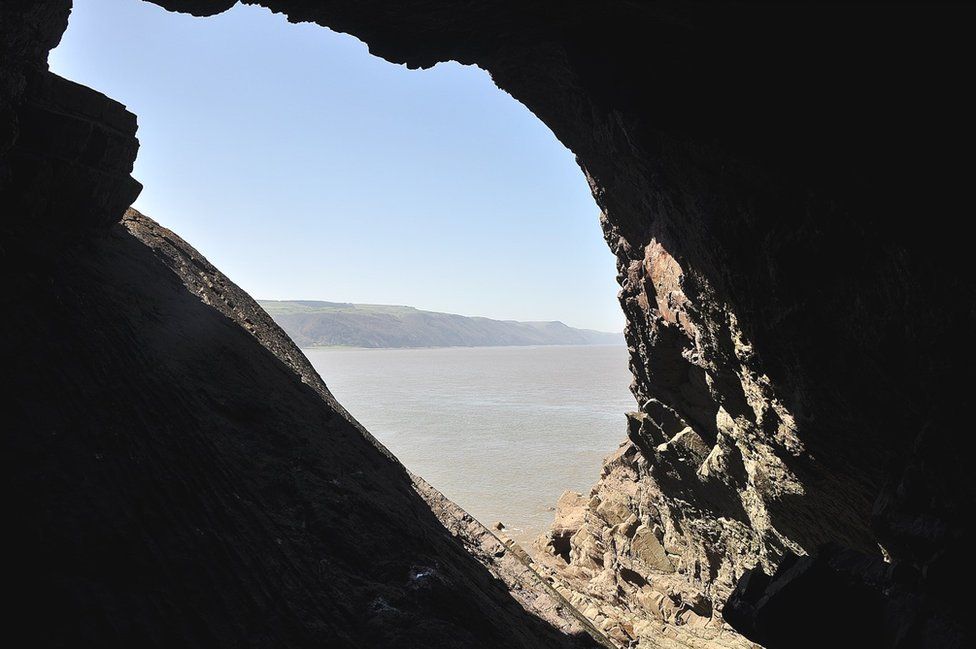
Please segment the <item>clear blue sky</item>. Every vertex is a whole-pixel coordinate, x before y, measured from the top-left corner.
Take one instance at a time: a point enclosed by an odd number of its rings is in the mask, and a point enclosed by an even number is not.
[[[415,72],[372,56],[359,40],[311,25],[294,25],[262,8],[239,6],[220,16],[200,20],[134,0],[76,0],[67,33],[51,57],[52,70],[121,101],[138,115],[140,150],[133,175],[146,186],[135,207],[180,234],[253,296],[268,299],[310,299],[411,305],[431,310],[518,320],[560,320],[572,325],[619,332],[624,320],[616,300],[614,259],[601,237],[596,206],[573,156],[528,109],[495,87],[485,71],[450,63]]]

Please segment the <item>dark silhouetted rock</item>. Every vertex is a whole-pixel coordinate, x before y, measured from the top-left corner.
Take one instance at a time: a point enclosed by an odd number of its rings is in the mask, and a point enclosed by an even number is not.
[[[746,636],[770,649],[836,646],[865,647],[921,647],[962,649],[973,645],[976,635],[960,616],[965,604],[958,591],[946,590],[926,593],[925,577],[908,564],[888,563],[879,558],[829,544],[811,556],[786,555],[771,578],[758,568],[747,572],[739,581],[724,609],[725,619]]]
[[[597,647],[570,609],[480,524],[404,468],[339,406],[298,349],[256,303],[175,234],[130,209],[121,224],[102,229],[63,249],[57,262],[18,276],[7,291],[18,306],[18,319],[4,321],[6,389],[12,403],[3,445],[6,510],[18,529],[9,540],[6,585],[19,595],[9,607],[11,631],[37,645],[375,647]]]

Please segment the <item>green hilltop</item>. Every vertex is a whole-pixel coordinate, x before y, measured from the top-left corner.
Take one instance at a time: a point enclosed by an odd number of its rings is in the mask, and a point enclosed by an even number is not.
[[[438,347],[461,346],[506,346],[624,344],[623,334],[570,327],[559,321],[525,322],[474,317],[420,310],[410,306],[366,304],[300,300],[286,301],[261,300],[260,304],[300,347],[338,346],[380,348]]]

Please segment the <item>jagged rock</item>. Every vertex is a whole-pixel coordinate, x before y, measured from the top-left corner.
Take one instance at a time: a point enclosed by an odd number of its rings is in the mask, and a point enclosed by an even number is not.
[[[561,537],[567,537],[572,535],[582,526],[585,512],[585,508],[588,501],[578,492],[566,491],[561,495],[556,504],[556,517],[551,529],[553,533]]]
[[[685,427],[667,442],[661,445],[660,452],[674,451],[679,461],[685,462],[697,468],[701,466],[711,451],[711,447],[702,439],[701,435],[690,427]]]
[[[605,549],[600,540],[587,529],[581,529],[570,538],[570,563],[591,570],[598,570],[604,566],[604,555]]]
[[[610,527],[623,523],[632,515],[631,511],[629,498],[618,491],[608,491],[603,493],[598,505],[595,509],[595,513]]]
[[[643,462],[633,443],[626,442],[605,460],[601,474],[581,517],[574,508],[573,521],[583,521],[571,538],[568,557],[555,551],[555,534],[551,531],[537,541],[539,569],[575,594],[572,598],[587,617],[606,628],[620,628],[620,633],[607,632],[608,637],[625,645],[633,640],[639,646],[659,647],[663,636],[669,634],[670,646],[746,647],[751,645],[722,624],[716,603],[702,588],[707,588],[705,580],[698,578],[699,587],[690,586],[686,576],[678,573],[666,546],[679,557],[685,546],[685,541],[673,539],[668,543],[661,525],[660,514],[648,495],[656,488],[647,473],[650,466]],[[654,619],[660,626],[640,628],[632,620]],[[578,507],[583,498],[563,500]],[[556,527],[561,528],[564,515],[557,513]],[[625,632],[627,623],[632,632]]]
[[[668,558],[662,545],[652,530],[646,525],[642,525],[637,529],[631,544],[633,555],[651,569],[663,572],[674,572],[674,567]]]

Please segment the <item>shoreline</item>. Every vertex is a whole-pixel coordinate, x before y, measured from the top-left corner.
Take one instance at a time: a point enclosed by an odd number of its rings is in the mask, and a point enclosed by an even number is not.
[[[301,351],[309,350],[318,351],[322,350],[347,351],[387,351],[396,350],[400,351],[419,350],[452,349],[524,349],[580,347],[591,348],[614,347],[627,347],[626,343],[596,343],[594,344],[542,344],[520,345],[466,345],[432,346],[368,347],[345,345],[317,345],[300,347]]]

